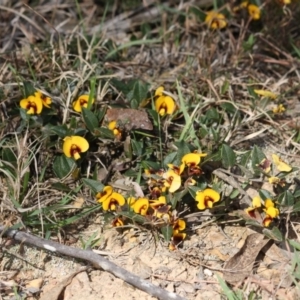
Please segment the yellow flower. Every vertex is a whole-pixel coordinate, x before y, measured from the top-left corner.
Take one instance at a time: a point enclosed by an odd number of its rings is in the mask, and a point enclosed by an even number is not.
[[[279,209],[275,208],[275,204],[274,203],[271,199],[267,199],[265,200],[263,205],[262,206],[261,199],[259,196],[257,196],[253,198],[252,203],[252,207],[245,209],[245,212],[251,217],[255,219],[261,219],[260,213],[263,211],[265,212],[265,216],[263,220],[262,219],[262,224],[266,227],[268,227],[274,218],[278,217],[279,213]],[[260,208],[263,207],[262,209]]]
[[[136,202],[132,205],[134,212],[139,214],[142,215],[146,215],[149,207],[149,200],[146,198],[138,198]]]
[[[166,197],[164,196],[160,196],[158,199],[154,200],[149,200],[149,204],[151,208],[152,207],[154,209],[156,209],[158,207],[163,206],[167,204]]]
[[[283,113],[286,109],[285,108],[282,104],[279,104],[279,105],[273,108],[272,110],[274,114],[279,114]]]
[[[163,176],[165,179],[164,183],[165,187],[169,188],[169,192],[172,193],[173,193],[178,190],[181,186],[181,177],[176,172],[172,170],[168,170]]]
[[[120,194],[116,192],[111,192],[113,193],[102,202],[102,206],[103,210],[116,210],[118,206],[123,206],[125,203],[125,198]]]
[[[188,166],[188,174],[189,176],[194,175],[200,175],[202,172],[199,166],[198,165],[200,162],[202,157],[204,157],[208,154],[204,153],[200,153],[194,152],[195,153],[190,153],[183,156],[182,161],[182,163]]]
[[[205,153],[199,153],[193,152],[195,153],[189,153],[183,156],[182,159],[182,163],[188,166],[188,167],[193,166],[195,166],[199,164],[201,160],[201,157],[204,157],[208,155]]]
[[[274,163],[279,171],[284,172],[290,172],[292,169],[292,167],[290,166],[281,159],[278,155],[274,154],[272,154],[272,158]]]
[[[173,114],[176,108],[176,105],[174,100],[170,96],[162,95],[163,96],[159,96],[155,101],[155,108],[158,114],[162,116],[166,115],[167,114]]]
[[[285,5],[291,4],[291,0],[280,0],[281,3]]]
[[[118,126],[117,121],[111,121],[110,123],[109,121],[108,128],[109,129],[110,129],[116,137],[120,139],[122,135],[122,133],[119,129]]]
[[[277,177],[272,176],[268,178],[269,183],[275,185],[273,186],[281,185],[279,186],[284,187],[286,184],[285,180],[278,177]]]
[[[172,164],[168,164],[167,166],[177,174],[179,175],[182,174],[183,170],[184,172],[185,164],[181,164],[180,166],[176,166]]]
[[[73,108],[76,112],[80,112],[82,111],[82,107],[83,107],[87,108],[88,104],[89,95],[85,95],[87,94],[79,96],[77,100],[75,100],[72,104]],[[91,101],[92,105],[94,102],[94,98],[92,98],[92,103]]]
[[[173,227],[173,231],[182,231],[186,228],[186,224],[184,220],[180,219],[178,219],[174,222]]]
[[[279,215],[279,209],[275,208],[275,206],[274,202],[270,199],[266,199],[264,204],[265,208],[263,209],[266,215],[265,216],[263,220],[263,225],[266,227],[268,227],[273,220],[273,219],[278,217]]]
[[[208,12],[205,19],[205,23],[211,28],[214,29],[221,29],[226,27],[227,26],[227,22],[225,16],[222,14],[215,11],[211,11],[209,12]]]
[[[162,96],[163,94],[164,88],[165,87],[161,86],[157,88],[155,92],[155,96]]]
[[[248,12],[252,19],[255,20],[259,20],[261,15],[261,12],[259,7],[253,4],[249,4],[247,7]]]
[[[274,100],[277,98],[277,95],[274,93],[270,91],[266,90],[258,89],[254,89],[254,92],[258,95],[268,98],[270,98]]]
[[[115,227],[119,227],[124,226],[124,223],[122,219],[120,218],[115,218],[112,222],[112,226]]]
[[[186,187],[187,186],[192,186],[196,185],[196,181],[191,177],[189,177],[185,182],[184,186]]]
[[[261,198],[258,196],[257,196],[252,199],[252,206],[245,209],[245,212],[251,217],[255,219],[256,219],[256,217],[255,210],[261,207],[262,206],[261,202]]]
[[[64,154],[68,157],[72,157],[76,160],[80,159],[80,153],[85,152],[89,149],[89,145],[88,141],[84,138],[80,136],[68,136],[64,138],[63,149]]]
[[[210,188],[204,189],[206,190],[196,192],[196,196],[195,199],[198,203],[197,205],[198,209],[202,210],[208,208],[212,208],[214,203],[218,202],[220,199],[220,194],[216,191]]]
[[[274,202],[270,199],[266,199],[264,204],[265,208],[264,210],[266,214],[272,218],[274,218],[278,217],[279,213],[279,209],[275,208],[275,206]]]
[[[169,249],[172,251],[177,249],[177,245],[183,241],[186,237],[186,233],[180,233],[179,231],[175,230],[173,231],[172,240],[169,245]]]
[[[96,194],[96,196],[97,202],[101,203],[107,199],[113,192],[113,188],[110,186],[105,186],[103,189],[103,191]]]
[[[261,207],[261,198],[259,196],[255,196],[252,200],[252,206],[253,208],[257,208]]]
[[[41,114],[43,107],[43,103],[41,98],[40,97],[32,96],[28,96],[30,97],[21,100],[20,103],[20,107],[26,110],[27,110],[27,114]]]
[[[50,108],[50,105],[52,102],[51,98],[43,94],[42,92],[38,91],[34,93],[34,95],[36,98],[40,98],[42,100],[43,106],[48,107],[46,108]]]

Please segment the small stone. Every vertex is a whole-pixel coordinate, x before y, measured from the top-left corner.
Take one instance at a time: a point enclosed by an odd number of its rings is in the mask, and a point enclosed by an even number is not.
[[[209,277],[210,277],[214,274],[213,273],[212,271],[208,269],[204,269],[204,274]]]

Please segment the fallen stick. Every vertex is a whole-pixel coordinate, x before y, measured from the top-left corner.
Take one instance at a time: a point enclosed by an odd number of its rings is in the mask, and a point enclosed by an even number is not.
[[[127,283],[149,294],[150,295],[162,300],[185,300],[185,298],[161,288],[129,272],[90,250],[84,250],[64,245],[29,234],[21,231],[16,230],[0,225],[0,236],[4,235],[20,243],[32,246],[55,253],[79,259],[90,262],[96,268],[102,269],[121,279]]]

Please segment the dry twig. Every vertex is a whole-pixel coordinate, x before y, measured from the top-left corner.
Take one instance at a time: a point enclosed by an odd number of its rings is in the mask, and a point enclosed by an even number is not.
[[[101,256],[96,254],[90,250],[84,250],[64,245],[32,235],[27,233],[12,229],[6,227],[0,224],[0,234],[11,238],[15,241],[31,246],[32,246],[55,253],[83,260],[89,262],[96,268],[100,268],[108,272],[130,284],[135,287],[159,299],[166,300],[172,299],[177,300],[183,300],[186,299],[174,293],[169,292],[153,284],[148,281],[144,280],[111,262]]]

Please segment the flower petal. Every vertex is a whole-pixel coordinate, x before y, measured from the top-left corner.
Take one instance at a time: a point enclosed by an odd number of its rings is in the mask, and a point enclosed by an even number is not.
[[[80,158],[80,157],[79,153],[85,152],[89,149],[89,145],[88,141],[84,138],[80,136],[68,136],[64,138],[63,149],[64,154],[68,157],[72,157],[76,159]]]
[[[277,98],[277,95],[274,93],[270,91],[266,90],[258,89],[254,89],[254,91],[256,94],[264,97],[273,99],[273,100]]]
[[[278,155],[274,154],[272,154],[272,158],[274,163],[279,171],[284,172],[290,172],[292,169],[292,167],[290,166],[281,159]]]
[[[142,215],[146,215],[147,211],[149,207],[149,200],[145,198],[139,198],[133,205],[134,212]]]
[[[101,202],[105,201],[108,197],[112,195],[113,191],[113,188],[110,186],[105,186],[102,191],[102,192],[97,193],[96,196],[97,202],[101,203]]]
[[[261,198],[258,196],[254,197],[252,200],[252,204],[253,208],[256,208],[261,207]]]

